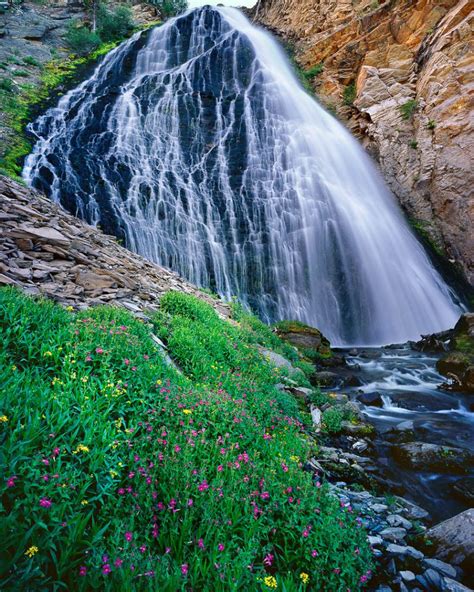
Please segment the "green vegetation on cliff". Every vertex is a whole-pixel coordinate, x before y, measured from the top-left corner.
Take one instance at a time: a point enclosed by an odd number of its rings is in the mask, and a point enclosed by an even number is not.
[[[221,320],[211,306],[195,298],[174,292],[163,297],[159,311],[148,324],[118,308],[101,307],[76,313],[44,300],[34,300],[11,289],[0,290],[0,378],[4,394],[0,403],[1,485],[0,535],[2,539],[1,590],[214,590],[359,590],[368,577],[371,563],[365,532],[350,509],[342,506],[302,467],[311,449],[292,397],[276,389],[283,375],[258,352],[257,343],[269,348],[275,338],[247,324]],[[155,334],[165,343],[171,360],[165,356]]]

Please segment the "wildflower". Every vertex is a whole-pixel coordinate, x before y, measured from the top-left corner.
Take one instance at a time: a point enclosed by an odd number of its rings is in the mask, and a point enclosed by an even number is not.
[[[69,306],[66,307],[66,311],[71,312],[74,310],[74,307],[69,305]]]
[[[99,348],[96,348],[95,352],[97,353],[95,354],[100,354],[104,353],[104,350],[102,348],[98,347]]]
[[[209,486],[206,480],[199,484],[198,489],[201,492],[206,490],[209,489]]]
[[[81,505],[84,506],[88,505],[88,501],[84,499],[81,501]]]
[[[201,549],[205,549],[205,545],[203,540],[201,537],[198,541],[198,547]]]
[[[45,498],[41,498],[39,504],[42,507],[48,509],[52,506],[52,502],[49,499]]]
[[[147,547],[145,546],[147,545],[141,545],[139,548],[139,549],[141,553],[145,553]]]
[[[187,506],[189,507],[193,506],[193,502],[194,503],[192,498],[189,498],[187,502]]]
[[[4,423],[8,422],[8,417],[6,415],[2,415],[1,417],[0,415],[0,423]]]
[[[51,351],[46,351],[43,355],[43,357],[51,357],[53,355]]]
[[[188,409],[184,409],[182,410],[184,414],[188,414],[187,415],[192,413],[192,410]]]
[[[311,556],[314,558],[318,556],[318,551],[314,549],[311,552]]]
[[[86,566],[80,566],[79,569],[79,576],[83,577],[86,576],[87,572],[87,570]]]
[[[30,558],[34,556],[39,550],[37,546],[31,546],[26,550],[25,555]]]
[[[220,551],[224,551],[225,547],[224,544],[220,543],[218,545],[218,550]]]
[[[129,542],[131,542],[133,538],[133,536],[132,532],[128,531],[125,534],[125,539]]]
[[[308,574],[304,572],[301,572],[300,577],[300,578],[304,585],[308,583],[310,578]]]
[[[264,583],[267,587],[276,589],[277,587],[277,581],[275,577],[273,576],[268,576],[264,578]]]
[[[270,553],[266,555],[263,560],[264,565],[269,566],[271,566],[273,562],[274,558],[274,555]]]
[[[17,367],[16,365],[12,365],[11,368],[12,371],[15,372],[17,371]]]
[[[218,465],[217,470],[219,471],[217,472],[222,472],[224,468],[223,465]]]
[[[73,451],[73,454],[77,454],[80,452],[88,452],[90,451],[88,447],[82,444],[79,444],[76,449],[77,450]]]
[[[15,486],[15,481],[17,478],[17,476],[12,476],[8,478],[7,479],[7,488],[10,488]]]
[[[187,576],[188,572],[188,564],[182,564],[181,567],[181,572],[183,576]]]
[[[110,566],[107,562],[106,564],[104,564],[102,568],[102,572],[104,575],[108,575],[112,571]]]
[[[114,565],[117,567],[121,567],[123,563],[123,560],[119,558],[118,558],[114,561]]]
[[[88,378],[89,377],[85,376],[81,378],[81,380],[83,383],[87,383],[88,382]]]

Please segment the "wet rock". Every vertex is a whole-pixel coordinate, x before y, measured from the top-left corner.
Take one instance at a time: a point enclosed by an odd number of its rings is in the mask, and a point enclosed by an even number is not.
[[[321,371],[316,373],[310,378],[311,384],[327,387],[333,387],[337,385],[340,381],[338,374],[328,371]]]
[[[425,533],[425,537],[432,542],[436,557],[437,558],[457,566],[465,567],[474,565],[474,509],[469,509],[431,528]]]
[[[432,569],[429,569],[424,572],[422,576],[417,578],[418,580],[426,589],[439,591],[443,590],[443,580],[440,574],[436,571]]]
[[[452,492],[454,496],[466,502],[474,505],[474,477],[466,477],[457,481],[453,484],[452,488]]]
[[[391,554],[403,557],[410,557],[417,560],[420,560],[424,558],[424,554],[420,551],[411,546],[403,546],[392,543],[387,546],[387,552]]]
[[[283,356],[272,350],[266,349],[262,347],[258,347],[260,352],[270,363],[278,368],[287,370],[290,377],[293,378],[304,377],[304,373],[300,369],[293,366],[290,361],[283,357]]]
[[[406,529],[401,527],[391,527],[383,529],[380,533],[380,536],[388,540],[395,542],[399,541],[404,539],[407,533]]]
[[[402,579],[406,582],[414,582],[416,577],[414,573],[411,571],[407,571],[401,571],[399,572]]]
[[[410,443],[400,444],[392,448],[393,457],[402,465],[417,470],[433,470],[445,472],[465,473],[474,462],[474,455],[470,452],[463,449],[420,442],[412,442]]]
[[[423,520],[427,518],[429,514],[425,509],[414,503],[402,497],[396,496],[395,498],[397,503],[403,508],[403,512],[409,519],[416,520]]]
[[[398,407],[413,411],[438,411],[458,408],[458,401],[450,395],[441,393],[437,393],[434,395],[429,395],[422,393],[412,392],[414,393],[400,393],[393,399],[392,403]]]
[[[384,504],[376,503],[371,503],[373,504],[369,504],[370,509],[374,512],[378,514],[382,513],[388,510],[388,506]]]
[[[431,558],[424,558],[424,565],[428,568],[434,569],[441,574],[448,577],[455,578],[457,574],[456,569],[451,565],[440,560]]]
[[[412,527],[412,523],[410,521],[399,515],[393,514],[387,516],[387,522],[390,526],[395,527],[401,527],[409,531]]]
[[[444,592],[473,592],[471,588],[469,588],[458,582],[450,578],[446,577],[445,577],[443,581],[444,586],[443,591]]]
[[[381,395],[378,393],[364,393],[357,396],[357,400],[361,403],[367,406],[383,407],[383,401]]]

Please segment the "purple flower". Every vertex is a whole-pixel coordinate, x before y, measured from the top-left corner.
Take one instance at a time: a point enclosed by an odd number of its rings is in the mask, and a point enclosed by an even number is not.
[[[181,567],[181,572],[183,576],[187,576],[188,572],[188,564],[182,564]]]
[[[125,539],[129,542],[131,542],[133,538],[133,536],[132,532],[128,531],[125,534]]]
[[[86,566],[80,566],[79,569],[79,576],[83,577],[86,576],[87,572],[87,570]]]
[[[225,544],[219,543],[218,546],[218,550],[220,551],[224,551],[225,546],[223,545]]]
[[[7,479],[7,487],[10,488],[15,486],[15,481],[17,478],[17,476],[12,476],[8,478]]]
[[[39,503],[41,507],[48,509],[52,506],[52,502],[49,499],[45,498],[41,498]]]

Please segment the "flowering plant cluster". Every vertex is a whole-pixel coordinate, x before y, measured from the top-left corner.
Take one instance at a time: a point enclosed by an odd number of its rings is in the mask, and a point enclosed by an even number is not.
[[[0,379],[4,393],[0,402],[1,473],[5,476],[0,488],[2,503],[0,511],[0,589],[5,590],[31,589],[104,590],[304,590],[357,591],[370,579],[371,557],[364,530],[351,506],[342,506],[312,474],[302,470],[310,448],[295,400],[275,388],[282,376],[259,354],[256,344],[277,346],[263,325],[223,321],[210,306],[194,297],[172,292],[162,298],[160,310],[149,325],[114,307],[101,307],[76,314],[44,300],[33,300],[10,289],[0,289]],[[153,333],[166,343],[172,363],[157,345]]]

